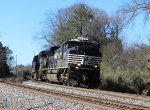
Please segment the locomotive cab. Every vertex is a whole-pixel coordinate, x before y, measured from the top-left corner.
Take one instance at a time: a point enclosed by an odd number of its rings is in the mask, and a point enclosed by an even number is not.
[[[80,85],[85,86],[98,85],[100,82],[100,62],[101,54],[99,50],[100,49],[100,45],[96,42],[95,41],[83,40],[76,39],[73,39],[66,41],[63,43],[62,44],[57,52],[56,52],[58,56],[58,62],[59,62],[57,66],[60,68],[63,68],[60,73],[65,75],[61,75],[57,78],[59,78],[61,82],[63,78],[68,84],[68,80],[70,85]],[[67,75],[67,78],[65,77],[66,78],[63,77]]]

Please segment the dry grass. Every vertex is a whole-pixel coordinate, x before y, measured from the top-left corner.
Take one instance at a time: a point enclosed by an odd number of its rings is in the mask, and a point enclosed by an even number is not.
[[[5,81],[6,82],[18,83],[22,83],[24,79],[21,77],[12,77],[10,78],[6,78]]]
[[[142,95],[147,96],[149,91],[148,89],[144,89]]]

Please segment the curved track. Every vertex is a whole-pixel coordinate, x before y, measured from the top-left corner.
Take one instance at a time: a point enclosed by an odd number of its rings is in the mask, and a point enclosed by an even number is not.
[[[116,102],[108,100],[105,100],[97,98],[90,97],[78,95],[76,94],[66,93],[58,91],[53,91],[46,89],[30,86],[18,84],[13,83],[9,83],[3,82],[4,83],[14,86],[20,87],[24,89],[28,89],[33,91],[42,93],[43,94],[57,97],[65,99],[70,101],[74,101],[80,103],[89,104],[89,105],[105,109],[106,110],[148,110],[150,109],[142,106],[128,104],[124,103]]]
[[[129,98],[136,99],[144,101],[149,101],[150,103],[150,97],[146,96],[139,95],[135,94],[124,93],[118,92],[109,91],[103,90],[94,89],[90,89],[78,87],[74,87],[63,85],[56,84],[52,83],[47,83],[33,80],[32,82],[39,83],[37,84],[42,84],[51,86],[64,88],[69,89],[79,90],[82,91],[94,93],[101,94],[109,95],[117,97]]]

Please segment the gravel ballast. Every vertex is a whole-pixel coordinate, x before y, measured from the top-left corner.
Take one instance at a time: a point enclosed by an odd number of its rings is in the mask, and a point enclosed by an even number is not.
[[[23,82],[23,85],[27,85],[37,87],[43,88],[53,91],[59,91],[67,93],[75,94],[84,96],[88,96],[96,98],[98,98],[106,100],[116,101],[118,102],[131,104],[135,105],[139,105],[141,106],[150,108],[150,101],[142,101],[137,99],[129,98],[124,98],[116,96],[109,95],[101,93],[94,93],[86,91],[71,89],[60,87],[56,86],[58,87],[47,85],[49,84],[43,84],[30,81],[25,81],[27,82]]]
[[[12,86],[6,84],[0,83],[0,110],[102,110],[99,108],[91,107],[87,105],[71,102],[69,102],[65,100],[48,96],[43,95],[38,93],[33,92]]]

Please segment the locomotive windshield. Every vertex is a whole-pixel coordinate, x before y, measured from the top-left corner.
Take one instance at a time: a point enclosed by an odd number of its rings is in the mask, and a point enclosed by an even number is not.
[[[99,44],[95,42],[91,42],[81,41],[82,42],[74,41],[69,41],[68,44],[68,48],[76,47],[76,49],[72,49],[70,50],[70,54],[74,54],[87,55],[100,57],[101,55],[99,51],[100,44],[99,46]]]
[[[95,43],[88,42],[84,41],[80,42],[76,41],[69,41],[68,44],[68,48],[75,47],[92,47],[98,49],[100,47],[99,44]]]

